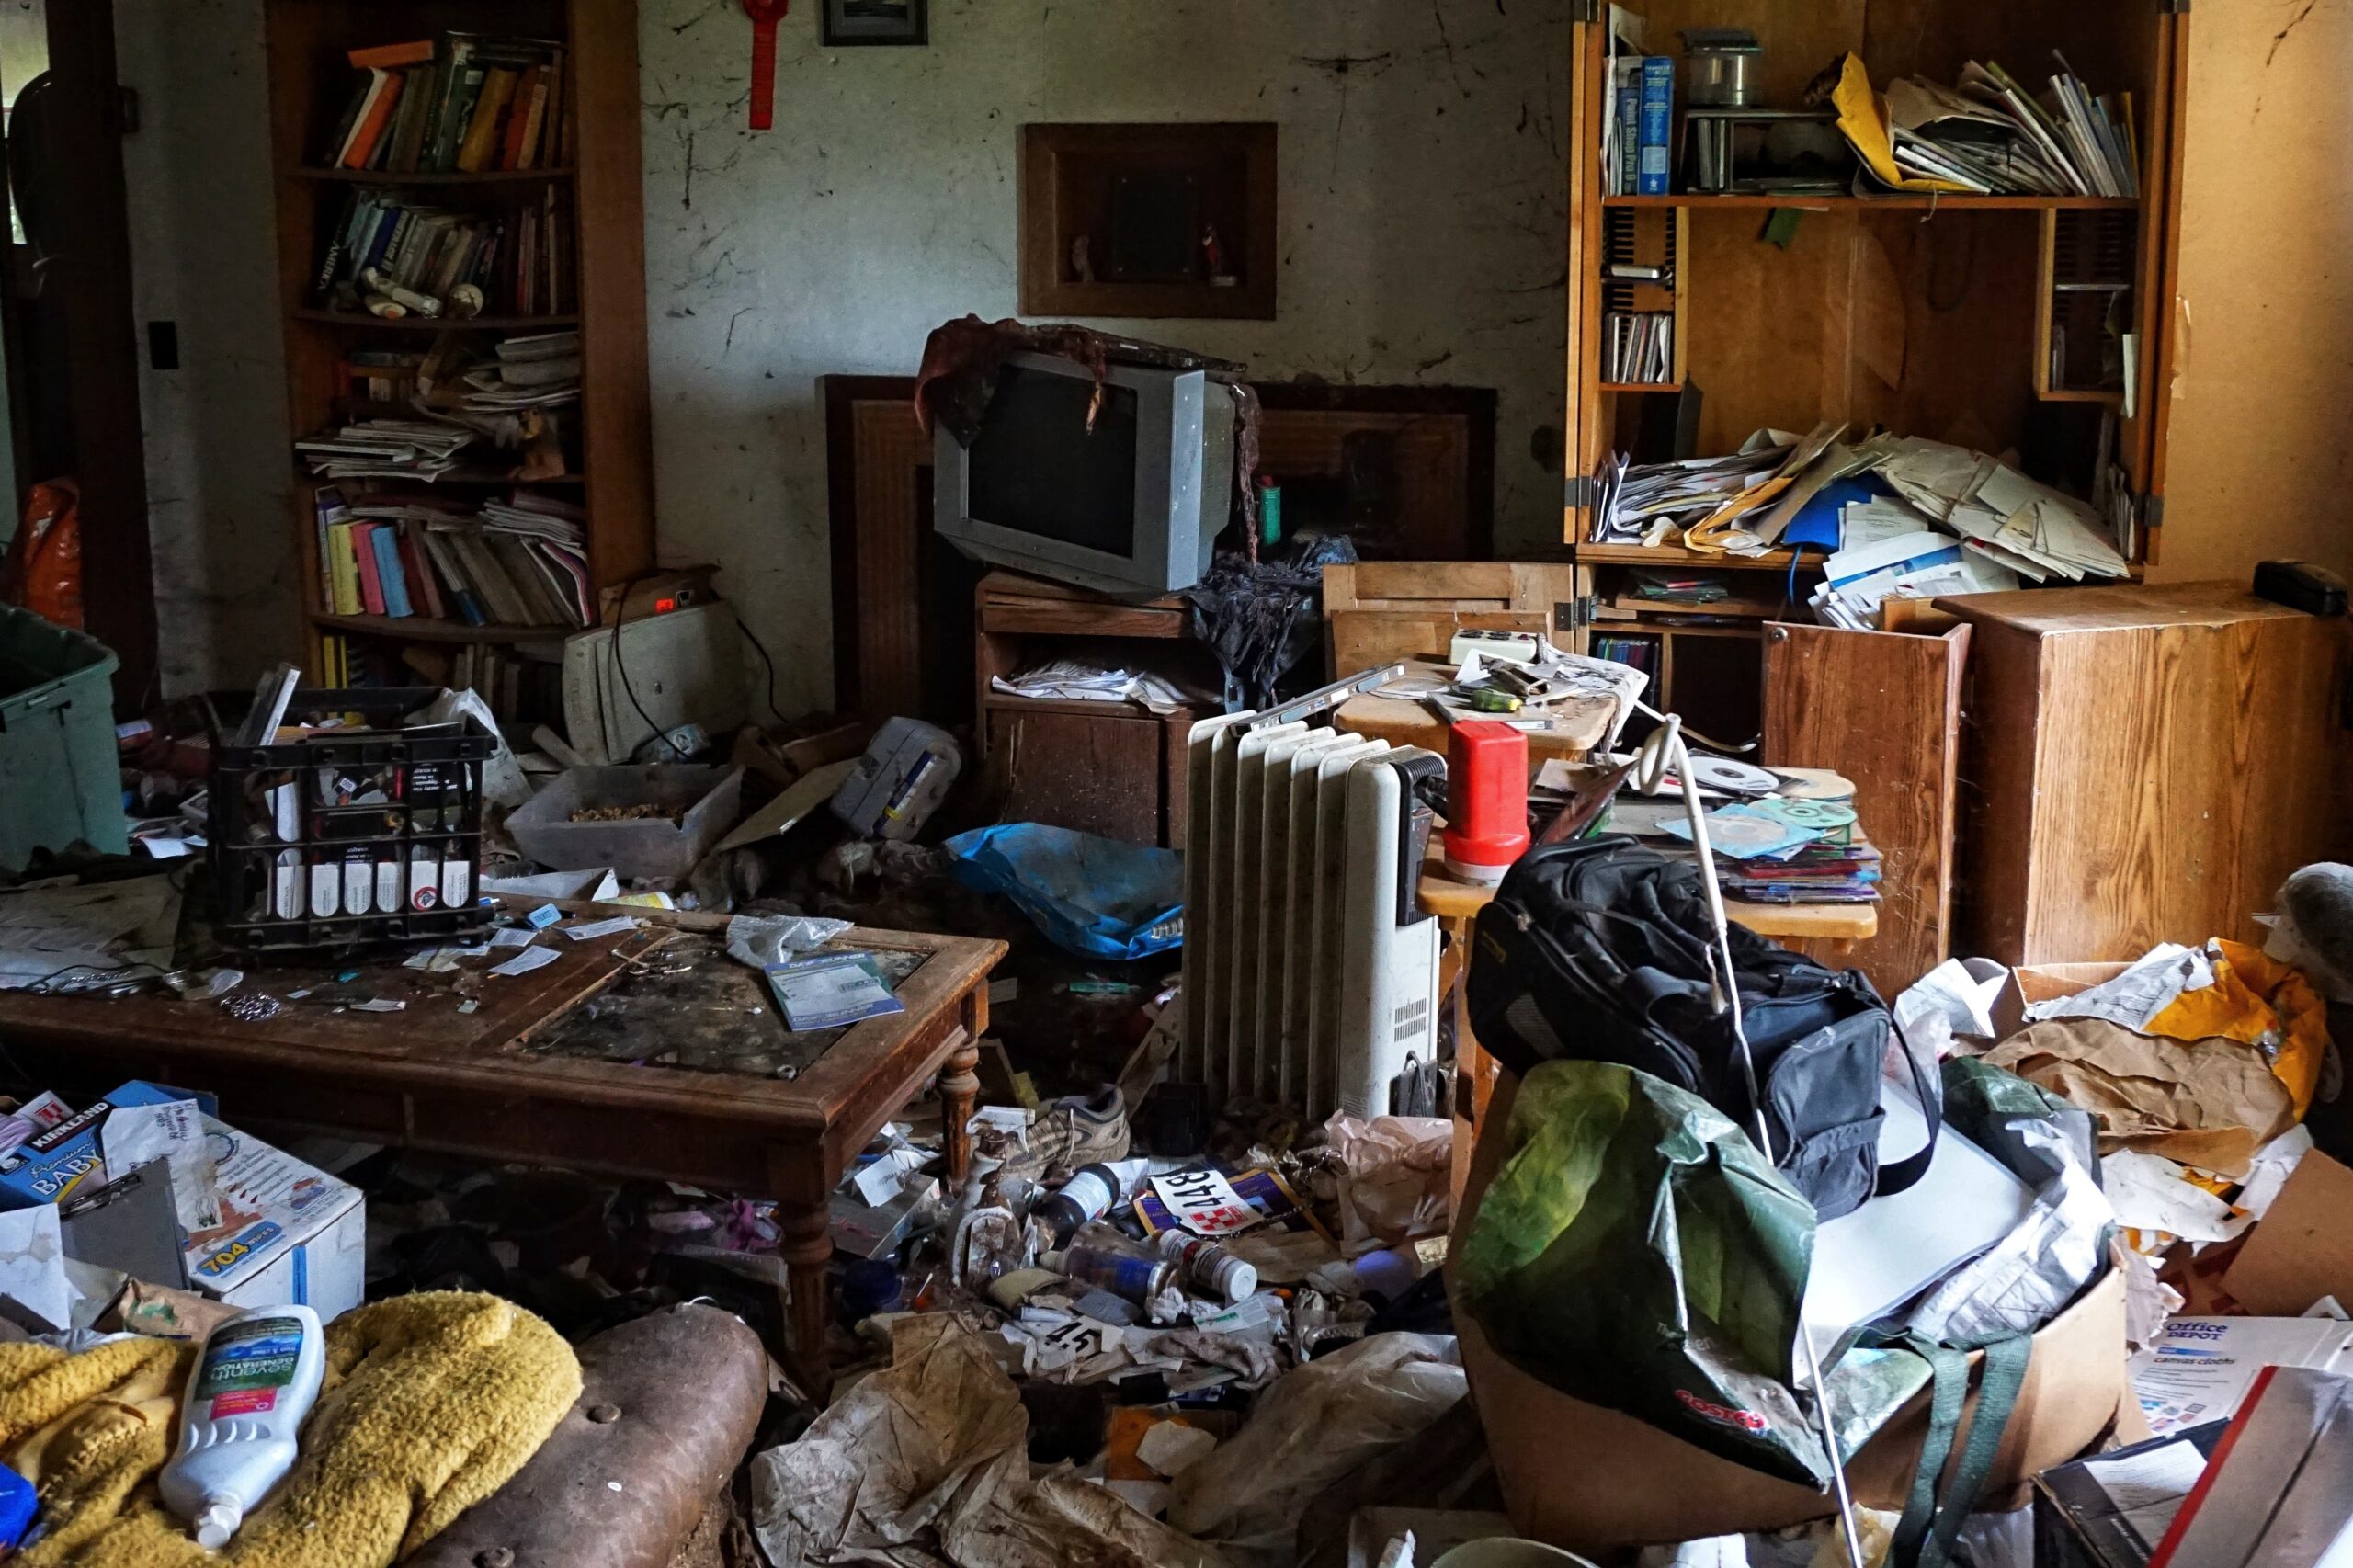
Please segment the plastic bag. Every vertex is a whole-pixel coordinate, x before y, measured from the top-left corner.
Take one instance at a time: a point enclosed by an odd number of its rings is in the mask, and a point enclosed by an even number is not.
[[[1795,1345],[1816,1223],[1813,1207],[1766,1161],[1740,1129],[1698,1096],[1634,1069],[1599,1062],[1552,1061],[1526,1075],[1503,1133],[1508,1153],[1460,1244],[1457,1296],[1499,1353],[1531,1376],[1575,1398],[1629,1414],[1719,1456],[1802,1484],[1824,1485],[1828,1472],[1821,1444],[1793,1393]]]
[[[805,916],[764,916],[737,915],[730,920],[725,932],[727,952],[739,961],[762,971],[815,949],[853,928],[849,921]]]
[[[35,483],[28,493],[24,518],[0,562],[0,602],[19,604],[54,624],[78,630],[84,627],[83,576],[78,486],[68,479]]]
[[[1089,957],[1131,960],[1173,948],[1182,942],[1182,858],[1174,851],[1133,845],[1042,824],[1015,824],[984,828],[951,838],[943,846],[954,857],[957,875],[967,885],[1009,897],[1057,947]]]
[[[2106,1273],[2117,1213],[2101,1189],[2091,1117],[2038,1085],[1981,1061],[1962,1058],[1945,1062],[1943,1072],[1948,1123],[2036,1189],[2036,1207],[2027,1221],[1989,1251],[1941,1280],[1905,1312],[1902,1326],[1927,1340],[1969,1346],[2005,1334],[2037,1332]]]
[[[1238,1561],[1289,1562],[1301,1512],[1324,1488],[1425,1430],[1467,1393],[1467,1381],[1451,1337],[1381,1333],[1300,1367],[1275,1382],[1237,1434],[1178,1475],[1166,1518],[1178,1531],[1222,1546]]]

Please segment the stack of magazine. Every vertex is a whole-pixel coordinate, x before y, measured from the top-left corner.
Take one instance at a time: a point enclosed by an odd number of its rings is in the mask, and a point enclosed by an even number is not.
[[[2093,95],[2056,55],[2060,69],[2039,99],[1996,63],[1968,63],[1955,90],[1914,77],[1892,84],[1886,104],[1895,164],[1906,174],[1947,182],[1975,193],[2136,198],[2138,153],[2129,94]]]

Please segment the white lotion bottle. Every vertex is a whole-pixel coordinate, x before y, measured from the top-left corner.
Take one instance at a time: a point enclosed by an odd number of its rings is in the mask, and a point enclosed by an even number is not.
[[[199,1544],[210,1551],[226,1545],[248,1514],[292,1468],[298,1456],[300,1429],[322,1387],[324,1359],[321,1324],[311,1307],[291,1305],[254,1309],[221,1324],[208,1337],[185,1392],[179,1448],[159,1477],[165,1505],[192,1526]]]

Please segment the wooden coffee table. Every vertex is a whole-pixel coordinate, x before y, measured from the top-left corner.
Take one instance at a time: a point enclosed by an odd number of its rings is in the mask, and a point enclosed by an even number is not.
[[[529,975],[468,981],[478,1008],[463,1013],[457,976],[403,969],[398,958],[347,968],[255,971],[242,993],[312,992],[265,1023],[240,1023],[216,1006],[149,994],[119,998],[0,992],[0,1062],[28,1088],[53,1087],[79,1106],[131,1076],[213,1093],[231,1123],[316,1131],[453,1153],[684,1183],[776,1200],[784,1234],[793,1360],[818,1397],[824,1392],[831,1193],[853,1158],[939,1072],[949,1181],[965,1176],[979,1041],[987,1026],[986,978],[1006,946],[983,938],[856,929],[833,946],[875,953],[906,1010],[842,1029],[802,1035],[787,1030],[760,974],[723,954],[723,916],[581,904],[567,926],[624,913],[646,922],[635,933],[575,942],[550,934],[559,959]],[[372,997],[405,1002],[399,1012],[352,1011],[348,1004]],[[470,969],[513,956],[499,949]]]

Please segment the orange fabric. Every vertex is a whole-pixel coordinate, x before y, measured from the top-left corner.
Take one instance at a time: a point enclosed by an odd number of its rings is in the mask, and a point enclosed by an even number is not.
[[[2149,1034],[2185,1040],[2225,1038],[2266,1049],[2274,1073],[2290,1091],[2299,1121],[2308,1113],[2317,1087],[2328,1044],[2325,1005],[2301,971],[2246,944],[2218,938],[2209,945],[2214,960],[2215,983],[2199,991],[2184,993],[2149,1023]]]

